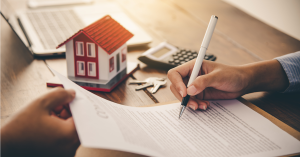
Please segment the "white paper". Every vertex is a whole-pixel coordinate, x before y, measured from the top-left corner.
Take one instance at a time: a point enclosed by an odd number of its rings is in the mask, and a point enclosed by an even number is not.
[[[215,156],[219,157],[224,156],[264,156],[278,156],[300,152],[300,142],[290,135],[282,130],[267,119],[246,106],[237,100],[221,100],[211,101],[211,106],[205,111],[194,111],[187,108],[180,120],[178,117],[180,104],[178,103],[154,107],[133,107],[120,105],[101,98],[80,87],[65,77],[54,71],[54,72],[60,79],[66,89],[74,89],[76,92],[76,97],[70,105],[71,110],[79,137],[82,145],[86,147],[110,149],[131,152],[151,156],[168,156],[172,157],[179,156],[204,156],[206,157]]]

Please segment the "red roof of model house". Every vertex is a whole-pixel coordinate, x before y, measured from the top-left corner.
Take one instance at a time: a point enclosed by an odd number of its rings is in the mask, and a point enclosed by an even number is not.
[[[65,44],[70,40],[82,33],[84,34],[92,40],[96,44],[102,48],[109,54],[113,53],[116,50],[129,40],[133,35],[121,25],[116,21],[108,15],[107,15],[102,18],[88,26],[80,30],[68,39],[62,43],[57,46],[57,49]]]

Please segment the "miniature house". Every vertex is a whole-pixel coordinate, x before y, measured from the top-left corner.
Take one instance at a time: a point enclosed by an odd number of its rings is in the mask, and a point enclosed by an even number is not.
[[[67,76],[72,80],[81,80],[81,82],[95,82],[95,80],[101,81],[105,83],[114,78],[117,74],[126,69],[127,63],[126,54],[127,56],[127,47],[126,42],[134,35],[131,33],[122,26],[108,15],[99,20],[84,28],[79,31],[57,47],[58,48],[66,44]]]

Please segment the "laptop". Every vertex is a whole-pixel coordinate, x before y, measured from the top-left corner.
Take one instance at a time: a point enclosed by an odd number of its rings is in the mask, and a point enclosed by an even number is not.
[[[100,3],[96,3],[91,5],[64,7],[49,8],[21,11],[14,11],[9,5],[8,0],[2,0],[1,14],[11,26],[24,43],[35,56],[47,56],[60,55],[65,53],[65,47],[56,49],[57,46],[81,29],[108,14],[122,25],[135,36],[127,42],[128,47],[145,45],[151,42],[152,38],[140,27],[127,16],[118,4],[110,2]]]

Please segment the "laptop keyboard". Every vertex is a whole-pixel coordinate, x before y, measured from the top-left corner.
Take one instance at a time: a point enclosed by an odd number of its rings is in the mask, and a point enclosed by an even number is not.
[[[84,25],[74,12],[74,11],[70,9],[71,10],[62,10],[40,11],[35,11],[27,12],[27,15],[29,19],[37,33],[45,49],[54,49],[60,44],[84,27]]]

